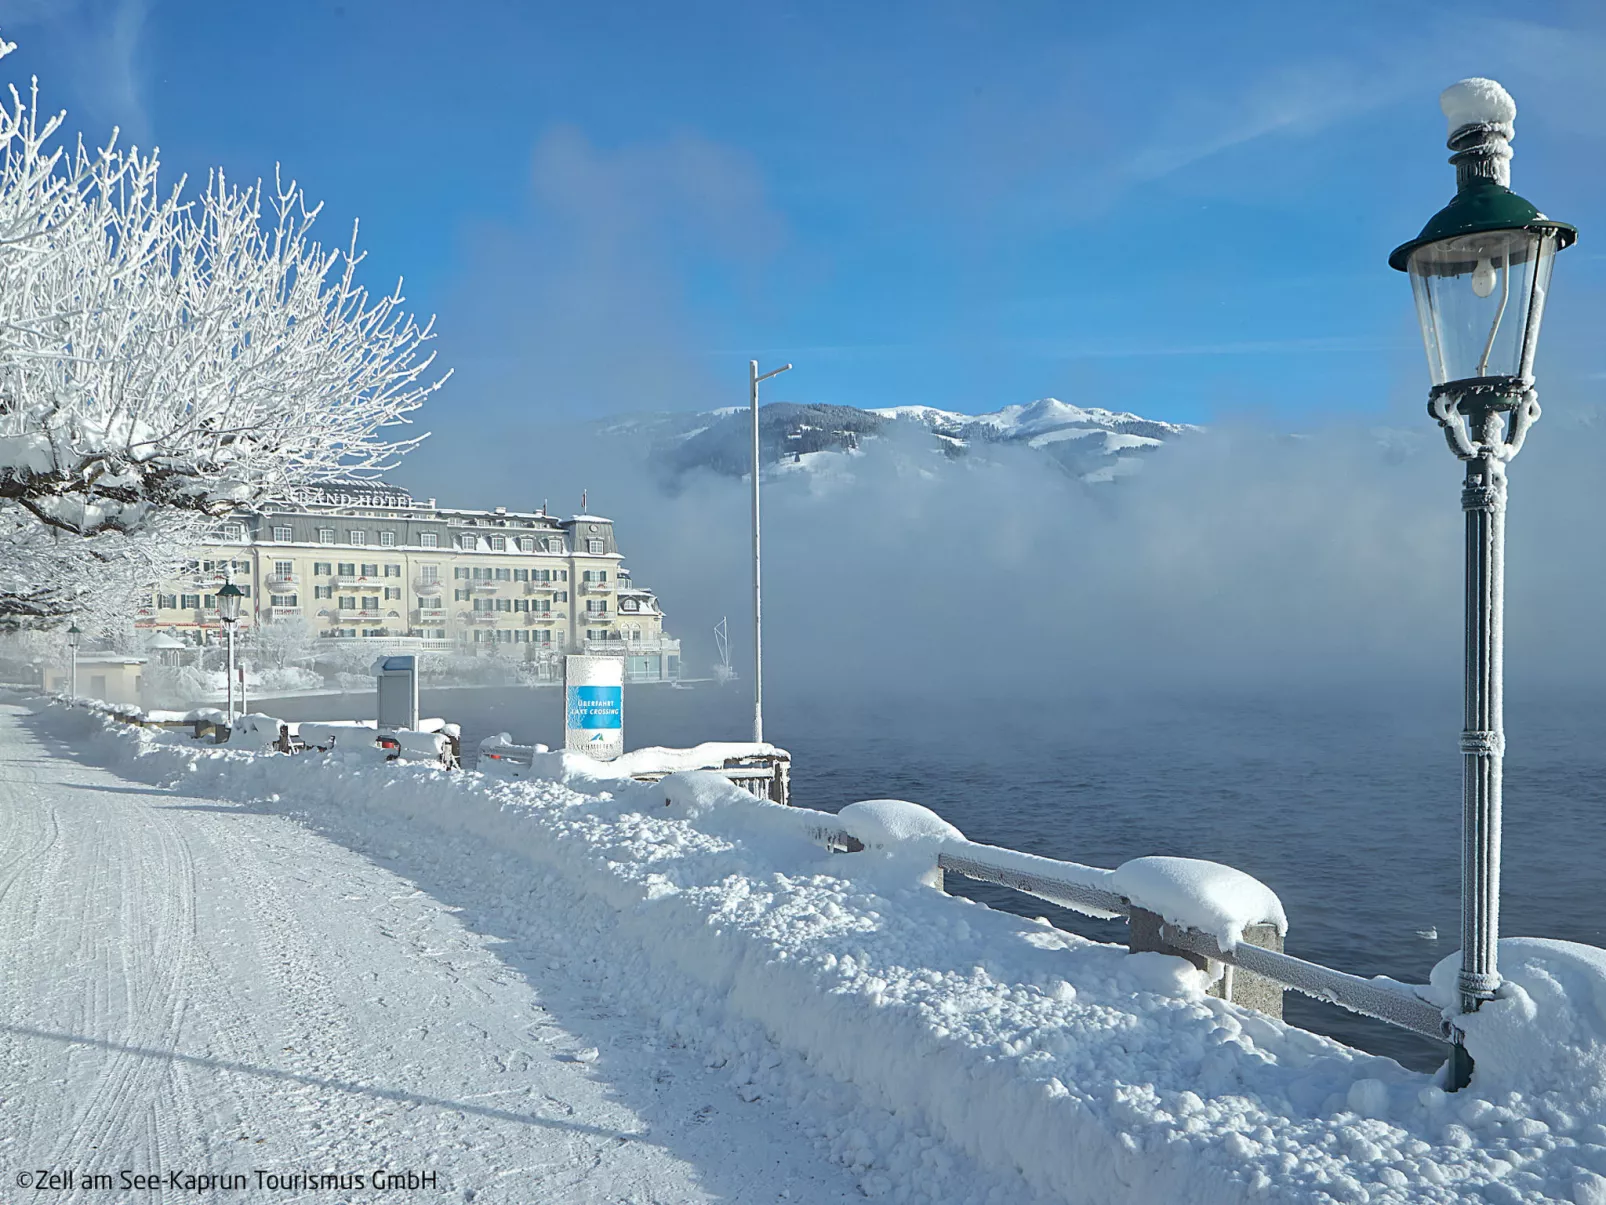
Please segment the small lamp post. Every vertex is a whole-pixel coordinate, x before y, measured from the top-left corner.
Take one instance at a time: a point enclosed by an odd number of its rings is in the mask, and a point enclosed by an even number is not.
[[[1503,727],[1503,562],[1507,463],[1517,454],[1540,411],[1534,388],[1533,363],[1554,255],[1576,241],[1576,228],[1548,218],[1508,187],[1515,104],[1498,82],[1468,78],[1441,94],[1458,185],[1456,197],[1429,221],[1419,236],[1393,251],[1388,262],[1410,276],[1433,383],[1428,408],[1466,469],[1462,492],[1466,562],[1464,720],[1459,746],[1463,755],[1462,960],[1458,981],[1461,1014],[1471,1013],[1494,995],[1499,983],[1498,959]],[[1455,1030],[1448,1086],[1454,1091],[1469,1083],[1473,1064]]]
[[[227,707],[228,721],[231,729],[234,723],[235,626],[239,620],[243,593],[230,579],[217,592],[217,608],[219,616],[225,626],[227,638]]]
[[[67,631],[67,641],[70,653],[70,676],[68,698],[77,698],[77,659],[78,649],[81,641],[82,633],[74,621]]]

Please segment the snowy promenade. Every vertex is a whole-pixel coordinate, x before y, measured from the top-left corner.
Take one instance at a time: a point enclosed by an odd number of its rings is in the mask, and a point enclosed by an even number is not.
[[[619,1016],[588,978],[588,956],[533,919],[517,948],[493,950],[444,905],[399,876],[281,816],[134,783],[80,761],[21,722],[22,708],[0,705],[0,1202],[392,1199],[493,1202],[678,1202],[775,1200],[782,1185],[795,1201],[863,1200],[848,1169],[822,1163],[784,1110],[742,1101],[705,1071],[704,1059],[659,1039],[639,1020]],[[43,1169],[77,1173],[246,1174],[249,1189],[211,1192],[22,1191],[16,1177]],[[438,1188],[379,1197],[370,1192],[256,1190],[255,1172],[436,1173]]]
[[[981,1205],[1261,1202],[1606,1203],[1606,951],[1515,938],[1501,946],[1507,985],[1467,1029],[1478,1070],[1472,1088],[1451,1097],[1422,1074],[1204,995],[1204,975],[1175,957],[1102,944],[938,892],[920,881],[932,858],[915,843],[884,852],[829,854],[814,839],[812,814],[757,801],[716,776],[693,773],[637,784],[585,759],[545,753],[525,780],[388,762],[372,747],[288,755],[224,748],[54,705],[32,718],[0,713],[0,935],[8,952],[0,1013],[0,1146],[8,1178],[31,1168],[437,1172],[440,1184],[415,1200],[538,1201],[886,1201]],[[215,1199],[375,1199],[324,1191]]]

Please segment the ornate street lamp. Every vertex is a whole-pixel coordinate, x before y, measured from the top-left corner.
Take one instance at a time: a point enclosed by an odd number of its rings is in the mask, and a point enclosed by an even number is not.
[[[70,652],[70,682],[68,695],[70,699],[77,697],[77,655],[82,633],[74,621],[67,631],[67,641]]]
[[[1465,679],[1463,732],[1462,961],[1458,982],[1461,1014],[1470,1013],[1493,996],[1500,982],[1497,965],[1503,734],[1503,560],[1507,462],[1516,455],[1540,410],[1533,385],[1533,363],[1554,255],[1576,241],[1575,227],[1550,219],[1509,188],[1515,102],[1497,82],[1477,78],[1460,81],[1441,94],[1458,185],[1456,197],[1429,221],[1419,236],[1392,252],[1389,265],[1410,275],[1432,379],[1428,411],[1443,429],[1452,452],[1467,465],[1461,500],[1466,519]],[[1456,1030],[1449,1076],[1451,1090],[1467,1086],[1473,1067]]]
[[[227,712],[230,728],[234,723],[235,626],[240,616],[243,593],[230,579],[217,592],[216,600],[218,615],[225,626],[227,637]]]

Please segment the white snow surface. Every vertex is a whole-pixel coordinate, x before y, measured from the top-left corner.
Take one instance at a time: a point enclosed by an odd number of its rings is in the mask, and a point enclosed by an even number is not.
[[[1181,857],[1151,856],[1128,861],[1109,874],[1108,887],[1168,921],[1213,934],[1225,951],[1241,942],[1245,927],[1259,923],[1273,922],[1281,935],[1288,932],[1287,918],[1281,902],[1271,889],[1245,872],[1217,863]]]
[[[1204,976],[1181,959],[1102,944],[922,887],[907,859],[826,852],[807,837],[813,813],[752,800],[713,773],[676,775],[654,784],[584,779],[518,781],[333,753],[251,754],[54,708],[39,721],[134,779],[250,805],[235,811],[168,812],[110,788],[56,826],[0,824],[25,889],[0,896],[0,931],[9,939],[0,1074],[47,1086],[54,1070],[39,965],[100,965],[54,936],[60,900],[130,906],[120,893],[99,891],[66,856],[89,844],[135,840],[151,877],[206,870],[169,832],[187,815],[240,867],[208,890],[246,891],[269,922],[287,908],[306,925],[329,925],[337,950],[311,943],[270,992],[273,961],[215,900],[170,893],[173,921],[129,982],[156,1031],[113,1031],[114,1049],[195,1051],[196,1016],[238,1020],[202,1057],[233,1067],[266,1056],[308,1062],[278,1089],[325,1113],[309,1147],[278,1146],[303,1161],[370,1142],[417,1141],[483,1200],[530,1200],[550,1168],[570,1177],[539,1200],[775,1200],[823,1201],[868,1196],[915,1202],[1598,1202],[1606,1185],[1606,1110],[1599,1093],[1606,952],[1532,942],[1503,957],[1514,988],[1469,1023],[1479,1067],[1471,1089],[1451,1096],[1397,1064],[1203,996]],[[249,1069],[203,1090],[191,1064],[137,1054],[115,1058],[108,1084],[148,1077],[119,1093],[7,1087],[0,1146],[22,1168],[54,1134],[101,1136],[103,1149],[129,1150],[131,1132],[172,1151],[199,1134],[260,1133]],[[721,1130],[701,1149],[668,1116],[597,1123],[594,1111],[642,1099],[637,1062],[683,1068],[676,1051],[695,1051],[724,1086],[709,1101]],[[613,1097],[581,1102],[554,1083],[541,1010],[567,981],[576,1003],[552,1042],[612,1087]],[[778,1163],[768,1184],[687,1184],[683,1163],[716,1146],[738,1170],[756,1165],[750,1148],[791,1125],[796,1152],[765,1148]],[[400,979],[376,961],[399,941],[436,966],[426,981]],[[270,1013],[301,974],[313,985],[313,1013]],[[502,1147],[482,1113],[542,1118]],[[166,828],[105,830],[105,817],[140,806]],[[39,934],[20,952],[18,909],[50,885],[54,896],[28,911]],[[632,1150],[646,1168],[628,1195],[611,1176]],[[373,1100],[348,1086],[405,1082],[407,1095]],[[106,1019],[68,1017],[63,1031],[105,1036]],[[171,944],[196,928],[185,908],[209,924],[205,946]],[[334,1033],[345,1034],[346,1063],[318,1062]],[[92,1046],[67,1088],[110,1055]],[[79,1010],[107,996],[63,988]],[[54,850],[60,867],[24,856],[37,845]],[[239,1122],[205,1127],[173,1109]],[[480,1114],[437,1112],[474,1096]],[[251,853],[270,831],[283,854]],[[219,944],[225,921],[249,949]],[[16,813],[23,799],[0,783],[0,799]]]
[[[1478,123],[1509,124],[1514,122],[1516,111],[1515,101],[1502,85],[1492,79],[1472,77],[1457,82],[1444,90],[1440,97],[1440,104],[1448,124],[1448,133],[1452,134],[1463,125]]]
[[[962,832],[935,812],[921,805],[902,800],[880,799],[852,803],[842,808],[837,817],[845,830],[868,847],[882,846],[911,841],[965,841]]]

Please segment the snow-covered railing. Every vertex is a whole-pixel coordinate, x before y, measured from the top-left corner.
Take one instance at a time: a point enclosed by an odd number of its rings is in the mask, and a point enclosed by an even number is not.
[[[608,762],[596,762],[597,769],[606,776],[627,777],[642,782],[655,782],[675,773],[699,770],[720,774],[742,790],[759,798],[784,805],[789,803],[790,756],[787,751],[766,743],[738,742],[709,742],[688,748],[650,747],[634,750]],[[514,743],[506,732],[484,739],[480,744],[478,769],[520,777],[534,770],[541,755],[553,756],[545,744],[523,745]]]
[[[1218,975],[1212,993],[1280,1017],[1283,987],[1436,1040],[1451,1041],[1450,1025],[1441,1008],[1428,998],[1429,988],[1382,977],[1366,979],[1291,956],[1281,950],[1288,925],[1280,902],[1270,889],[1242,871],[1193,858],[1143,857],[1109,870],[973,842],[929,809],[905,801],[880,800],[848,805],[838,815],[794,809],[813,840],[842,852],[879,851],[916,856],[929,864],[928,881],[941,889],[944,873],[1002,886],[1093,918],[1129,920],[1129,949],[1180,955],[1203,969],[1234,968]]]

